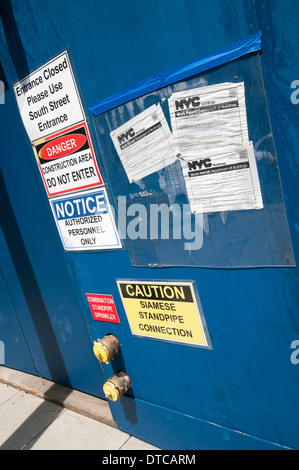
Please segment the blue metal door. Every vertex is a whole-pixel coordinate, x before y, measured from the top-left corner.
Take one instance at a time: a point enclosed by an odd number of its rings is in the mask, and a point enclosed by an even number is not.
[[[11,62],[19,57],[19,69],[16,64],[17,73],[21,76],[28,71],[27,57],[22,47],[12,8],[9,2],[2,2],[1,7],[1,16],[4,30],[5,50],[10,50],[9,59],[2,57],[2,64],[8,67],[1,77],[5,91],[0,109],[1,115],[1,241],[1,267],[15,312],[12,316],[3,304],[1,311],[1,322],[8,323],[6,327],[1,329],[1,339],[5,346],[5,366],[23,370],[74,388],[103,397],[101,377],[98,373],[97,361],[90,354],[90,335],[78,303],[77,296],[61,245],[51,240],[53,233],[55,238],[57,234],[41,184],[30,145],[26,137],[22,123],[17,118],[17,110],[9,71]],[[24,342],[18,330],[17,321],[20,325],[25,338]],[[26,346],[21,353],[20,347],[25,342]]]
[[[249,269],[231,266],[220,269],[182,266],[156,267],[135,267],[127,250],[82,252],[64,251],[40,174],[13,95],[12,85],[63,51],[69,49],[86,109],[99,101],[155,74],[203,56],[262,30],[262,51],[259,58],[264,84],[261,92],[266,98],[279,167],[286,212],[296,259],[298,238],[297,157],[299,144],[295,124],[298,114],[295,83],[299,76],[296,46],[297,37],[296,12],[298,8],[292,0],[271,2],[270,8],[262,1],[245,0],[240,2],[183,0],[107,2],[64,2],[6,1],[2,5],[1,56],[6,81],[5,104],[0,106],[2,138],[1,165],[7,195],[5,237],[12,262],[4,259],[1,265],[29,349],[38,374],[102,397],[102,385],[118,370],[126,371],[133,385],[119,401],[110,403],[113,416],[121,429],[163,448],[173,449],[298,447],[297,423],[299,418],[295,392],[298,387],[298,365],[291,358],[293,341],[298,338],[298,273],[296,267],[253,267]],[[213,349],[201,348],[132,335],[132,330],[116,282],[123,279],[161,282],[192,281],[196,286]],[[120,322],[97,321],[92,314],[86,295],[112,296]],[[115,335],[120,343],[120,352],[113,361],[100,367],[92,351],[93,342],[109,333]],[[88,122],[93,133],[97,157],[111,201],[121,194],[114,194],[110,176],[105,170],[99,134],[89,114]],[[105,142],[109,137],[105,132],[100,139]],[[7,366],[17,367],[13,359]],[[222,73],[220,68],[214,71],[215,76]],[[27,371],[33,366],[28,359]]]
[[[8,356],[11,362],[18,370],[22,370],[29,373],[37,374],[33,361],[17,317],[6,286],[2,273],[1,272],[0,285],[0,298],[1,304],[0,308],[1,314],[1,326],[0,361],[1,365],[5,365]]]

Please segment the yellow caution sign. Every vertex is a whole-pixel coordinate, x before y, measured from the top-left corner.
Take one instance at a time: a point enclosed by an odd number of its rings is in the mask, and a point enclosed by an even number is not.
[[[130,326],[133,335],[153,338],[166,341],[186,344],[196,346],[210,348],[211,350],[211,345],[202,310],[199,299],[195,294],[193,281],[186,281],[182,282],[172,281],[157,281],[117,280],[119,290]]]

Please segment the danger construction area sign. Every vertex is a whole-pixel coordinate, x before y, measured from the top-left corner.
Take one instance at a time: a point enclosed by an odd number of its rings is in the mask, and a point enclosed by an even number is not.
[[[56,134],[47,137],[33,143],[33,147],[39,168],[47,193],[49,197],[80,190],[92,188],[103,184],[103,182],[97,163],[88,128],[86,122],[82,122]]]
[[[133,335],[176,343],[212,349],[210,340],[200,302],[198,297],[195,292],[195,283],[192,281],[181,282],[171,281],[166,282],[156,281],[118,280],[117,282],[120,294],[128,320]]]

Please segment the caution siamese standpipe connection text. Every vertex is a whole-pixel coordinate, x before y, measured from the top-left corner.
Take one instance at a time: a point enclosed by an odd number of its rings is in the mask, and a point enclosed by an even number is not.
[[[200,305],[196,300],[193,287],[193,282],[155,282],[131,281],[117,280],[119,290],[130,326],[133,335],[162,340],[170,342],[181,343],[200,347],[211,348],[209,336],[205,326],[204,317]]]

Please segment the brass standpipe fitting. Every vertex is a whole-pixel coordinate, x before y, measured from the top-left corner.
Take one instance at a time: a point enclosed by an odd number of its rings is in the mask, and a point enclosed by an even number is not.
[[[120,344],[117,338],[113,334],[109,334],[100,339],[94,342],[93,351],[98,360],[102,363],[103,362],[109,365],[109,361],[113,359],[120,349]]]
[[[105,397],[112,401],[116,401],[123,396],[126,392],[131,386],[131,381],[128,375],[124,371],[119,371],[114,375],[104,384],[103,388],[104,394],[105,392]]]

